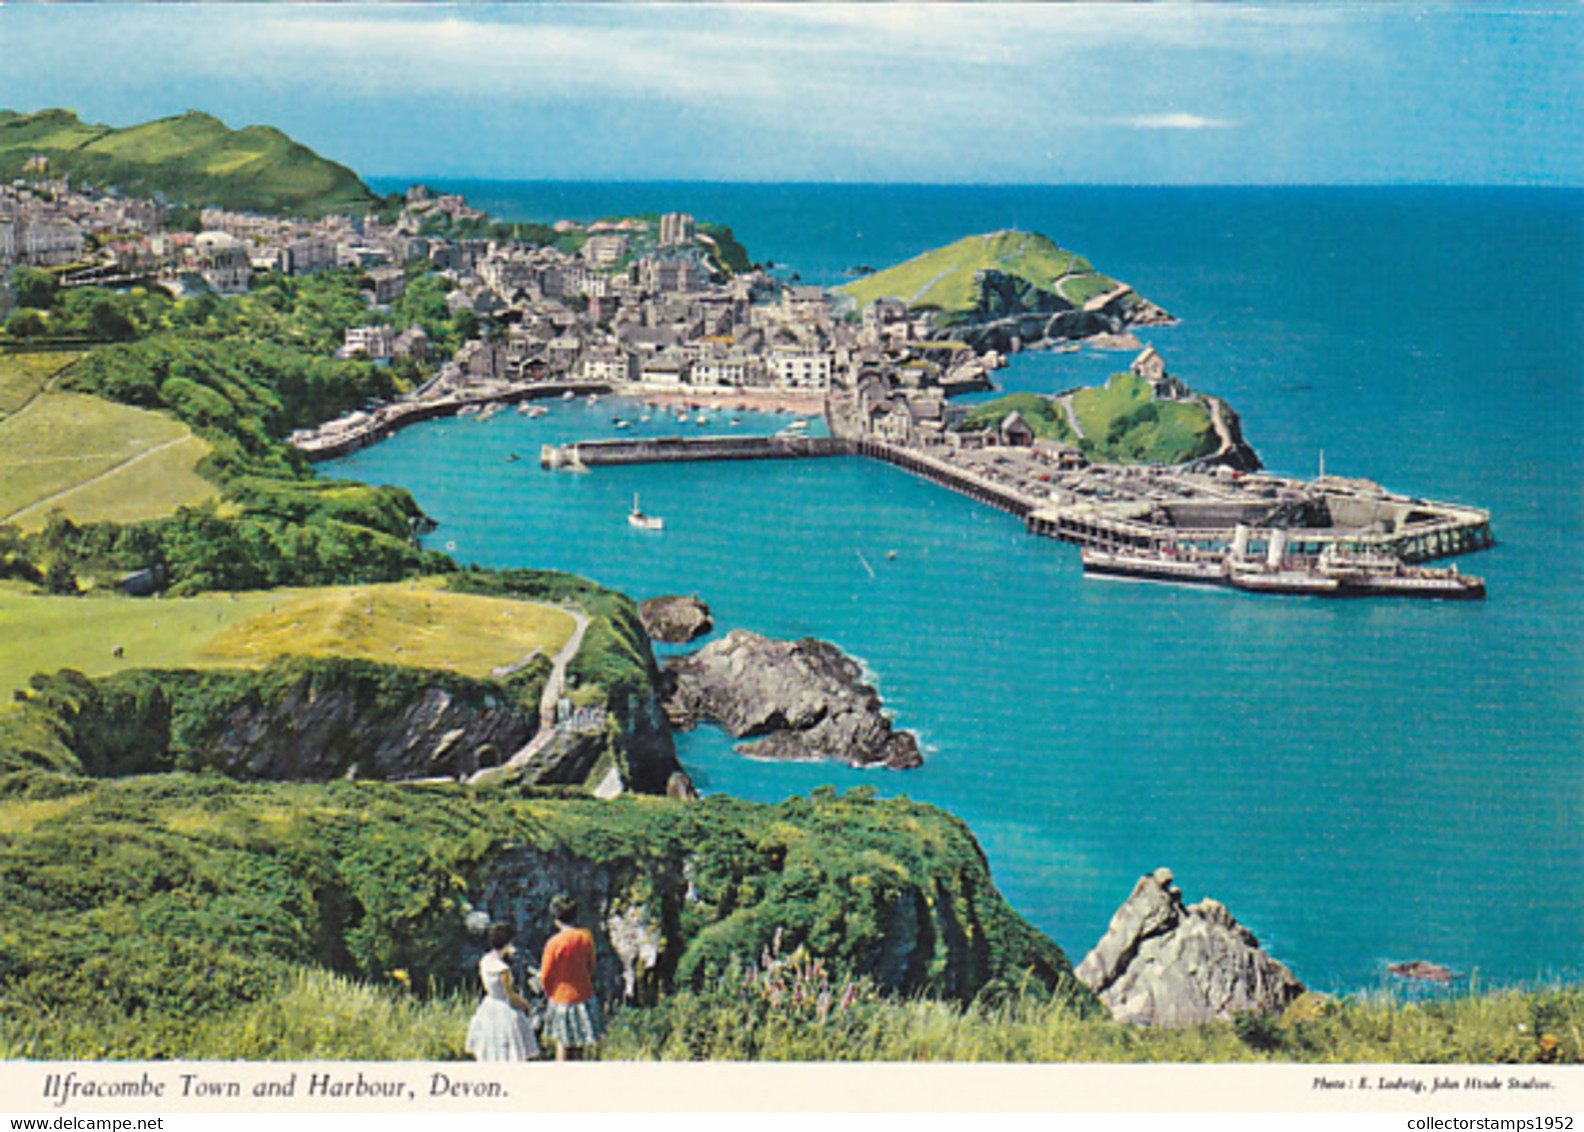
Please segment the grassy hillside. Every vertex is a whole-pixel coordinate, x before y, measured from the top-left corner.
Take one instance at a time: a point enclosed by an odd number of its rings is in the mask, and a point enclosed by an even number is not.
[[[566,642],[575,627],[571,615],[552,607],[526,602],[453,593],[445,589],[442,578],[417,582],[321,589],[271,604],[271,608],[217,634],[193,659],[202,664],[260,664],[278,656],[340,656],[427,668],[441,668],[480,678],[519,662],[534,649],[552,657]]]
[[[210,115],[195,112],[124,128],[83,123],[69,110],[49,110],[0,119],[0,176],[8,179],[23,175],[24,165],[36,155],[49,158],[48,176],[70,175],[74,181],[115,187],[136,196],[163,194],[168,200],[287,215],[317,216],[335,212],[364,212],[377,202],[373,194],[350,169],[324,159],[272,127],[252,126],[236,131]]]
[[[770,807],[718,797],[695,803],[628,797],[616,802],[526,797],[447,786],[239,784],[228,780],[171,774],[62,784],[46,795],[21,793],[0,802],[0,956],[0,1057],[195,1057],[378,1056],[459,1057],[479,950],[462,923],[470,904],[498,910],[527,884],[587,886],[611,907],[663,926],[656,991],[729,987],[768,950],[807,948],[867,999],[884,985],[931,996],[968,997],[995,987],[1062,985],[1080,1002],[1060,950],[1018,918],[991,886],[979,848],[960,822],[928,806],[825,791]],[[549,925],[539,901],[518,915],[527,952],[542,944]],[[305,993],[329,996],[304,1010]],[[389,992],[418,999],[398,1007]]]
[[[283,600],[280,593],[219,594],[175,600],[146,600],[105,596],[81,598],[37,595],[19,583],[0,583],[0,706],[0,715],[35,673],[73,668],[95,678],[132,668],[179,668],[192,666],[214,636],[236,622],[266,611]],[[122,657],[113,656],[117,646],[122,649]]]
[[[36,395],[22,409],[0,420],[0,523],[13,523],[30,530],[43,527],[50,511],[59,509],[76,521],[134,521],[173,513],[179,506],[199,503],[218,495],[218,488],[197,475],[196,466],[210,452],[210,446],[173,417],[83,394],[46,392]]]
[[[1084,258],[1062,249],[1044,235],[1007,230],[969,237],[838,288],[838,292],[852,297],[861,309],[880,297],[898,298],[912,308],[937,310],[949,320],[983,311],[999,298],[985,293],[985,272],[1007,277],[1005,284],[1024,292],[1018,299],[1025,308],[1036,309],[1039,297],[1059,297],[1058,306],[1079,306],[1094,296],[1115,289],[1116,282],[1096,272]]]
[[[1115,1024],[1077,995],[1055,995],[1021,972],[1061,954],[1013,914],[991,886],[976,846],[961,823],[928,806],[823,790],[773,806],[715,797],[696,804],[631,797],[615,802],[367,783],[244,785],[213,777],[155,775],[19,790],[0,804],[0,1058],[457,1059],[476,998],[467,967],[479,949],[461,926],[465,912],[523,884],[578,876],[618,904],[665,922],[663,977],[646,1005],[624,1008],[612,999],[604,1058],[1039,1062],[1246,1061],[1509,1064],[1577,1063],[1584,1058],[1584,991],[1560,988],[1449,997],[1412,1004],[1381,994],[1336,1001],[1307,994],[1281,1015],[1160,1032]],[[952,993],[929,979],[908,993],[888,991],[882,977],[896,909],[922,892],[941,922],[967,929],[980,975]],[[530,955],[549,929],[536,914],[518,920]],[[952,939],[914,935],[924,952],[944,959]],[[530,858],[554,877],[510,872],[513,856]]]
[[[413,583],[212,594],[174,600],[147,600],[106,595],[86,598],[56,597],[32,593],[18,583],[0,583],[0,714],[35,673],[72,669],[96,678],[135,668],[171,669],[258,666],[278,656],[340,656],[414,667],[444,669],[479,678],[522,660],[535,647],[552,657],[571,634],[574,620],[562,610],[527,601],[449,593],[442,578]]]
[[[1209,409],[1201,400],[1173,401],[1155,399],[1146,379],[1130,372],[1113,375],[1104,386],[1081,389],[1070,395],[1070,403],[1081,432],[1073,430],[1062,400],[1029,393],[1014,394],[975,406],[962,426],[966,431],[996,427],[1013,409],[1022,414],[1038,436],[1074,446],[1096,461],[1126,464],[1178,464],[1215,452],[1219,446]]]
[[[14,353],[0,352],[0,421],[20,410],[44,389],[49,380],[81,357],[80,353],[69,351],[45,351],[26,353]]]

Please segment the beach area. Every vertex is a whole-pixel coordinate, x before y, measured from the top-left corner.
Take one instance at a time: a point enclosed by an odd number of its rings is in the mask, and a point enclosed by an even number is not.
[[[818,393],[766,388],[725,388],[691,387],[685,390],[665,390],[636,386],[621,389],[618,395],[659,408],[687,407],[704,409],[818,415],[824,412],[824,397]]]

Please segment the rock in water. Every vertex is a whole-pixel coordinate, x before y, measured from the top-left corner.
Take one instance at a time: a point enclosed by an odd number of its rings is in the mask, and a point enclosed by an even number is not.
[[[1141,878],[1130,896],[1113,917],[1105,935],[1077,968],[1076,976],[1100,997],[1118,1021],[1157,1026],[1181,1026],[1228,1020],[1240,1012],[1280,1010],[1306,990],[1286,967],[1266,954],[1250,931],[1238,923],[1221,903],[1209,898],[1187,907],[1167,868]]]
[[[696,598],[680,596],[662,596],[648,599],[640,603],[638,612],[644,631],[654,640],[672,644],[688,643],[710,632],[713,627],[709,606]]]
[[[893,731],[874,688],[862,682],[860,666],[834,645],[817,640],[779,641],[736,629],[695,653],[666,662],[670,690],[664,708],[675,727],[686,730],[706,721],[718,724],[736,738],[753,738],[759,741],[737,746],[738,752],[764,758],[829,759],[857,766],[881,764],[897,769],[922,764],[916,738],[911,733]]]

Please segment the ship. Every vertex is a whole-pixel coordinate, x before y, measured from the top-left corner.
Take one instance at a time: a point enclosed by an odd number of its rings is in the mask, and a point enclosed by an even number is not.
[[[1180,555],[1166,551],[1123,549],[1104,550],[1086,547],[1080,552],[1085,573],[1099,576],[1187,584],[1228,585],[1228,567],[1225,559],[1219,556],[1205,557]]]
[[[1250,593],[1336,597],[1396,596],[1452,600],[1477,600],[1486,597],[1485,583],[1480,577],[1460,574],[1455,566],[1443,569],[1409,565],[1392,555],[1346,551],[1332,544],[1314,558],[1288,559],[1286,531],[1272,530],[1265,558],[1247,557],[1247,532],[1241,530],[1229,552],[1179,551],[1174,548],[1084,548],[1081,553],[1085,574],[1169,583],[1224,586]]]
[[[656,531],[663,530],[664,522],[661,517],[644,514],[639,505],[639,498],[635,493],[632,509],[628,517],[629,524],[638,529]]]

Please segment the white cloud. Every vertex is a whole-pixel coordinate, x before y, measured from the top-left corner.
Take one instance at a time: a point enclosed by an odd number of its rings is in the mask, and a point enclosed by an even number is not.
[[[1172,113],[1168,114],[1146,115],[1123,119],[1121,123],[1134,129],[1153,130],[1195,130],[1231,128],[1239,124],[1230,120],[1209,118],[1185,113]]]

